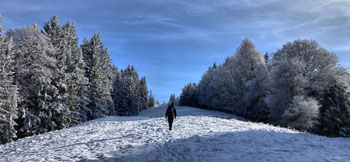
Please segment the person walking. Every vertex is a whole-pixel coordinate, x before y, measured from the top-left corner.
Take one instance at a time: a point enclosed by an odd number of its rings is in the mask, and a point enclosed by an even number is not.
[[[172,130],[172,125],[173,121],[176,117],[177,113],[176,115],[176,110],[174,104],[175,103],[171,103],[168,107],[165,115],[165,118],[168,119],[169,126],[169,130]]]

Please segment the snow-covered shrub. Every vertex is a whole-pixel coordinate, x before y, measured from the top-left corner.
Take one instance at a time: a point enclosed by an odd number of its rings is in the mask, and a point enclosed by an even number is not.
[[[313,98],[304,96],[294,96],[292,102],[285,111],[282,116],[284,124],[295,129],[304,131],[308,130],[314,126],[317,122],[317,119],[319,115],[319,110],[320,106],[317,100]]]

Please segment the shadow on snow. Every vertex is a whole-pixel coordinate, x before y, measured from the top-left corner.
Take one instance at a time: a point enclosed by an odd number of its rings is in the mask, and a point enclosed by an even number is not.
[[[250,131],[235,132],[219,133],[201,136],[197,135],[184,139],[172,139],[172,134],[169,133],[168,141],[164,143],[154,143],[138,148],[129,148],[131,149],[142,150],[138,152],[130,152],[127,147],[121,152],[117,152],[111,153],[116,157],[105,157],[102,155],[96,160],[81,160],[84,161],[122,161],[124,162],[155,161],[165,162],[172,161],[255,161],[322,161],[326,160],[333,161],[345,161],[349,159],[350,144],[346,147],[339,146],[344,144],[344,138],[334,139],[302,133],[289,133],[272,131],[258,130],[248,130]],[[345,149],[339,150],[333,150],[328,146],[333,144],[333,147],[337,146]],[[350,143],[350,138],[347,142]]]

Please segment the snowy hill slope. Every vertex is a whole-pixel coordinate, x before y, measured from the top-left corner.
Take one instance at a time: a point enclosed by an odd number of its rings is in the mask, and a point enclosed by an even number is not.
[[[68,129],[51,132],[43,135],[33,136],[0,146],[0,161],[106,161],[183,161],[232,161],[350,161],[350,139],[342,138],[329,138],[307,134],[259,123],[254,123],[238,120],[235,116],[219,112],[210,111],[187,107],[177,107],[178,117],[174,123],[174,130],[169,132],[164,116],[165,108],[154,108],[141,112],[140,116],[132,117],[108,117],[87,122]]]

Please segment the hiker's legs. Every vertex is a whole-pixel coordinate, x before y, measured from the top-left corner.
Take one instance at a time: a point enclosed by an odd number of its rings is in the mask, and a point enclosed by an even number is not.
[[[169,129],[170,130],[172,130],[173,117],[168,117]]]

